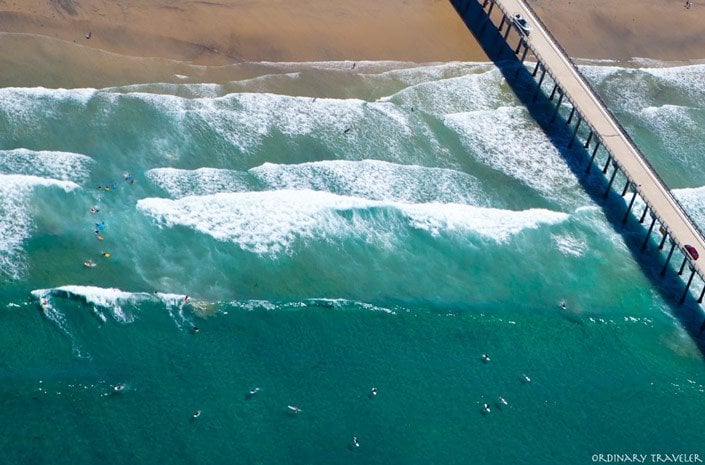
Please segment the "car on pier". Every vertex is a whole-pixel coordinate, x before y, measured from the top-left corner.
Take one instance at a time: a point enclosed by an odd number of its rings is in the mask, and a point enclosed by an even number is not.
[[[685,247],[684,248],[688,254],[694,261],[698,259],[699,258],[699,254],[696,248],[691,245],[687,244],[683,246]]]
[[[532,27],[529,23],[521,14],[517,13],[512,18],[512,22],[520,33],[527,36],[531,33]]]

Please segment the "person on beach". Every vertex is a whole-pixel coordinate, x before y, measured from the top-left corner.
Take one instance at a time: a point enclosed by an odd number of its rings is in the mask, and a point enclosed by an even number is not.
[[[685,4],[685,8],[688,9],[690,9],[692,6],[692,1],[690,0],[686,0]]]

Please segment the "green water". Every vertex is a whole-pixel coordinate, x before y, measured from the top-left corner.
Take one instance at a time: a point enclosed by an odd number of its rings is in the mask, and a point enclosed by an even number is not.
[[[664,281],[655,279],[663,261],[655,237],[645,255],[635,253],[645,232],[635,219],[616,229],[611,218],[623,212],[623,202],[594,200],[604,183],[597,175],[581,181],[574,168],[584,154],[559,153],[492,65],[455,63],[421,66],[391,63],[322,63],[258,65],[259,77],[216,84],[147,84],[97,89],[0,88],[0,354],[3,463],[188,463],[590,464],[594,453],[699,453],[705,457],[699,430],[705,408],[705,373],[698,330],[703,317],[698,304],[673,305],[684,285],[672,270]],[[701,67],[635,69],[589,66],[584,70],[699,225],[705,221],[705,161],[700,157],[705,87]]]

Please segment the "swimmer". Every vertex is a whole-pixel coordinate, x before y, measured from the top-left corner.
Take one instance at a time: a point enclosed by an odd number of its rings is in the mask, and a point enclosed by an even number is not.
[[[482,359],[484,362],[488,362],[491,361],[491,360],[488,354],[484,353],[483,355],[482,353]]]
[[[345,129],[343,133],[344,134],[348,134],[351,130],[352,129],[348,127],[348,128]]]
[[[249,391],[249,396],[253,396],[260,391],[260,389],[259,387],[255,387]]]
[[[353,436],[353,443],[354,447],[359,447],[360,445],[358,440],[356,436]]]
[[[185,303],[188,301],[189,297],[189,295],[185,295],[182,300],[184,304]]]
[[[202,412],[200,411],[202,410],[198,409],[193,412],[192,417],[193,418],[195,419],[200,417]]]
[[[373,397],[377,395],[377,389],[376,387],[372,387],[370,394]]]
[[[126,386],[124,385],[126,384],[118,384],[113,387],[113,390],[116,392],[120,392],[124,390]]]
[[[98,191],[99,190],[102,190],[104,188],[101,186],[97,186]]]
[[[199,332],[200,330],[198,326],[192,326],[191,331],[191,332],[195,334]]]
[[[90,213],[94,214],[100,211],[99,207],[95,206],[93,206],[89,208]]]

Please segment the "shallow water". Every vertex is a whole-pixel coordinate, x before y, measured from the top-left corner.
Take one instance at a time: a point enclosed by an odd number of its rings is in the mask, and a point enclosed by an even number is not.
[[[490,64],[454,63],[421,66],[396,63],[313,63],[263,65],[260,74],[222,84],[157,83],[95,89],[2,88],[0,92],[0,311],[3,324],[0,400],[6,417],[0,438],[9,463],[343,463],[585,463],[596,453],[700,453],[699,416],[705,406],[705,374],[698,342],[688,331],[701,324],[701,309],[672,305],[684,283],[677,277],[654,281],[663,257],[654,252],[638,257],[631,252],[645,232],[636,220],[616,231],[610,218],[624,209],[618,200],[598,204],[593,195],[603,183],[598,176],[580,180],[571,169],[580,160],[559,152]],[[699,225],[705,225],[705,161],[701,158],[705,92],[701,66],[641,69],[585,65],[586,74]]]

